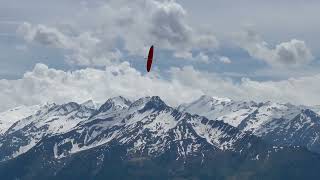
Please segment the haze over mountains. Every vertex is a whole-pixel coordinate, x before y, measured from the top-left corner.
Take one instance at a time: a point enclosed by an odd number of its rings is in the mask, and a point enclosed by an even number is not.
[[[80,104],[72,102],[60,105],[56,104],[48,104],[40,106],[18,108],[2,113],[1,121],[11,125],[1,126],[0,145],[0,176],[6,179],[137,179],[173,179],[177,178],[186,179],[259,179],[299,179],[303,178],[316,179],[320,177],[318,170],[320,166],[320,149],[318,132],[320,127],[320,120],[317,107],[297,106],[293,105],[268,102],[261,103],[241,101],[203,96],[195,102],[181,105],[176,108],[168,106],[159,96],[141,98],[133,102],[122,97],[111,98],[99,107],[91,101]]]

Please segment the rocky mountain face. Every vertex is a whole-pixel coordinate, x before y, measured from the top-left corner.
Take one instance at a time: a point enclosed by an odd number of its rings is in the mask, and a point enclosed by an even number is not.
[[[314,135],[308,127],[317,121],[317,114],[310,110],[303,111],[298,107],[290,105],[259,104],[252,102],[236,102],[226,99],[215,99],[204,96],[194,103],[182,105],[177,108],[170,107],[157,96],[141,98],[133,102],[121,97],[111,98],[98,108],[94,106],[92,102],[81,104],[71,102],[63,105],[52,104],[41,107],[37,112],[16,122],[0,136],[0,177],[5,179],[170,179],[280,179],[319,178],[320,155],[310,152],[306,148],[292,145],[301,144],[304,140],[294,143],[288,143],[277,141],[266,141],[262,139],[280,139],[283,134],[294,131],[296,136],[308,136],[305,132],[310,131],[308,137]],[[309,118],[309,124],[304,126],[294,126]],[[271,130],[276,131],[277,126],[277,134],[265,133]],[[278,124],[274,124],[276,118],[283,120]],[[262,122],[257,117],[264,117]],[[263,132],[262,127],[268,130]],[[197,110],[200,115],[195,114]]]

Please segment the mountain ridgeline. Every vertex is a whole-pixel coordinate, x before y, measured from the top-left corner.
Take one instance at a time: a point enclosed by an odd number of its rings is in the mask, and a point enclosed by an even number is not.
[[[34,107],[29,111],[24,110],[20,119],[10,117],[22,111],[12,110],[0,114],[0,125],[4,115],[7,126],[0,127],[0,176],[2,180],[16,180],[46,179],[51,180],[78,179],[82,180],[95,179],[192,179],[251,180],[260,179],[320,179],[320,149],[318,135],[320,124],[320,118],[317,112],[317,107],[309,107],[267,102],[261,103],[238,101],[203,96],[197,101],[174,108],[169,106],[158,97],[142,97],[133,102],[122,97],[117,97],[107,100],[102,106],[97,106],[91,101],[81,104],[72,102],[61,105],[55,104],[48,104]]]

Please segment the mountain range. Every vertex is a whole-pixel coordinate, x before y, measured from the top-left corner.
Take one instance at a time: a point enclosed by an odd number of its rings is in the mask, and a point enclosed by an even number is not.
[[[168,105],[158,97],[145,97],[132,101],[120,96],[108,100],[100,106],[91,101],[80,104],[73,102],[62,104],[48,104],[36,106],[16,108],[0,114],[0,179],[176,179],[319,179],[320,157],[319,133],[320,123],[318,107],[310,107],[268,102],[260,103],[249,101],[235,101],[225,98],[219,98],[204,96],[193,102],[174,107]]]
[[[261,103],[241,101],[235,101],[224,98],[218,98],[203,96],[195,102],[179,106],[180,111],[184,111],[193,114],[201,115],[213,120],[220,120],[233,126],[242,131],[249,132],[273,144],[283,146],[303,146],[308,148],[309,150],[320,153],[320,119],[318,106],[313,107],[303,106],[297,106],[287,103],[286,104],[269,102]]]

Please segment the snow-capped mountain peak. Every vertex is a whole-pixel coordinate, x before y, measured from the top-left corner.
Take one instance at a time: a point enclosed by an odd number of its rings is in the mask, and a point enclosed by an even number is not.
[[[141,112],[142,112],[153,109],[154,110],[161,110],[167,107],[166,103],[162,101],[160,97],[156,96],[152,96],[154,97],[148,98],[148,100],[144,102],[144,106],[142,110],[141,108]]]
[[[232,100],[228,98],[222,97],[224,98],[214,96],[210,96],[204,95],[200,97],[198,101],[211,102],[219,103],[226,102],[231,102]]]
[[[92,100],[87,100],[89,101],[86,101],[80,105],[86,107],[90,109],[97,109],[98,108],[98,104],[96,103]]]
[[[210,96],[203,95],[198,99],[190,103],[184,104],[179,107],[179,109],[183,110],[186,109],[192,109],[196,111],[201,111],[203,112],[212,110],[214,107],[219,106],[224,106],[233,102],[231,99],[225,98],[221,98]],[[206,109],[203,109],[204,108]]]
[[[35,105],[33,106],[20,106],[0,113],[0,135],[6,132],[13,124],[19,120],[27,117],[34,114],[39,110],[41,109],[41,106],[39,105]]]
[[[155,110],[160,110],[167,107],[166,103],[164,101],[163,102],[159,96],[151,96],[153,97],[148,96],[139,99],[135,101],[129,106],[128,110],[129,112],[133,112],[139,110],[141,112],[147,111],[152,109]]]
[[[2,142],[5,146],[7,143],[13,153],[2,153],[6,158],[10,158],[15,157],[27,151],[39,142],[43,137],[52,135],[57,134],[65,133],[71,130],[78,124],[83,121],[87,119],[92,115],[95,110],[90,109],[74,102],[64,104],[60,105],[55,104],[51,104],[43,106],[35,113],[14,123],[4,134],[2,138],[5,138],[6,140]],[[4,150],[0,148],[0,155]]]
[[[179,107],[179,110],[183,112],[188,112],[192,114],[196,114],[207,117],[208,119],[217,120],[221,120],[243,131],[250,132],[257,136],[261,137],[266,140],[279,145],[296,145],[305,146],[312,150],[320,151],[320,134],[318,133],[320,130],[320,119],[317,113],[318,107],[309,107],[301,105],[295,105],[288,103],[279,103],[270,101],[257,103],[252,101],[217,101],[210,97],[203,96],[199,99],[190,103]]]
[[[202,96],[201,98],[195,101],[188,104],[183,105],[179,110],[195,114],[201,115],[214,120],[221,120],[231,125],[242,129],[251,131],[256,129],[273,119],[278,118],[284,117],[290,119],[297,115],[301,111],[301,107],[288,104],[277,103],[268,101],[269,102],[258,103],[251,101],[234,101],[229,99],[223,98],[214,98],[206,96]]]
[[[145,105],[151,98],[150,96],[146,96],[148,97],[144,97],[140,98],[132,103],[129,108],[130,109],[138,107],[141,107]]]
[[[124,109],[128,108],[131,104],[131,101],[121,96],[116,97],[112,98],[111,98],[106,101],[99,109],[99,112],[104,112],[118,110]]]
[[[61,114],[59,115],[64,115],[76,110],[80,108],[82,106],[74,102],[70,102],[62,105],[59,105],[57,109],[55,110],[57,111]]]

